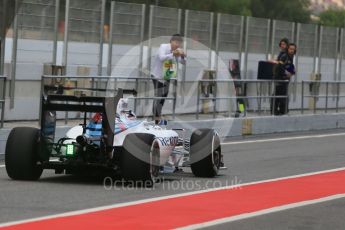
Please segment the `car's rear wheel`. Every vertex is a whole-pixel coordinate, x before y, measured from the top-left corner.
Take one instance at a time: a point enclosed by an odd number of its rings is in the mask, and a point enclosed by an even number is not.
[[[141,133],[137,133],[133,134],[130,134],[126,136],[123,146],[123,150],[121,154],[120,160],[120,164],[122,175],[125,180],[130,183],[135,183],[134,186],[152,186],[157,180],[159,172],[160,154],[159,146],[158,142],[155,138],[154,135]]]
[[[5,154],[5,160],[6,170],[9,177],[15,180],[38,180],[41,175],[43,170],[39,162],[39,145],[40,133],[38,129],[29,127],[18,127],[11,130],[7,140]]]
[[[198,177],[213,177],[217,175],[222,161],[221,157],[221,153],[220,138],[214,130],[210,129],[200,129],[194,131],[191,136],[190,145],[190,156],[191,168],[194,175]]]

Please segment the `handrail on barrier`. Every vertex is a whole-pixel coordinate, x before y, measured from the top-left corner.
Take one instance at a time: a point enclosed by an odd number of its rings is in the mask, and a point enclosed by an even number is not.
[[[88,76],[72,75],[43,75],[42,78],[70,78],[87,79],[93,78],[96,79],[107,79],[105,80],[114,79],[132,80],[151,80],[154,78],[148,77],[137,77],[119,76],[102,76],[92,75]],[[170,80],[175,81],[177,81],[177,78],[170,78]]]
[[[289,80],[273,80],[255,79],[202,79],[197,81],[202,82],[221,82],[219,83],[228,82],[234,82],[251,83],[270,83],[274,82],[278,83],[289,82]]]
[[[333,84],[345,84],[345,81],[328,81],[318,80],[320,81],[316,80],[302,80],[302,82],[307,83],[319,83],[326,84],[324,83]]]
[[[115,80],[115,87],[116,89],[117,82],[122,80],[127,81],[131,81],[135,82],[135,89],[138,93],[139,81],[152,81],[153,78],[149,77],[138,77],[116,76],[101,76],[93,75],[89,76],[69,75],[43,75],[41,79],[41,94],[43,93],[44,87],[44,80],[47,79],[91,79],[92,83],[91,88],[80,88],[80,90],[90,90],[90,91],[94,90],[99,89],[97,81],[103,81]],[[134,112],[136,112],[137,104],[137,100],[154,100],[158,99],[173,100],[172,113],[173,120],[175,118],[177,91],[177,84],[178,78],[171,78],[170,81],[172,81],[173,88],[172,97],[151,97],[147,96],[143,97],[137,97],[136,95],[127,99],[134,100]],[[68,112],[65,113],[65,124],[69,123],[68,122]],[[145,86],[145,90],[147,93],[147,83]],[[71,87],[71,89],[79,89],[76,87]],[[117,90],[115,89],[108,89],[111,90]]]
[[[1,121],[0,128],[3,128],[4,126],[4,120],[5,108],[5,104],[6,100],[5,102],[6,88],[6,83],[7,77],[2,75],[0,75],[0,80],[4,81],[3,82],[2,89],[0,90],[2,90],[0,103],[1,105],[1,119],[0,117]]]
[[[329,98],[335,98],[336,100],[336,113],[338,113],[339,109],[339,99],[345,97],[345,95],[340,95],[340,85],[344,85],[345,81],[331,81],[311,80],[304,80],[300,83],[302,84],[301,89],[301,114],[305,113],[304,112],[304,98],[311,98],[313,99],[312,104],[313,102],[313,111],[314,115],[316,113],[317,105],[316,106],[317,99],[321,98],[325,98],[325,107],[324,109],[326,114],[328,111],[328,104]],[[318,87],[321,85],[326,85],[326,94],[324,95],[320,95],[317,93],[316,95],[316,87]],[[329,85],[336,86],[336,95],[329,95]],[[310,91],[314,93],[310,95],[305,95],[305,94],[304,90],[305,84],[309,84],[310,90]]]
[[[289,96],[276,96],[274,90],[274,94],[271,96],[265,96],[261,95],[262,84],[264,83],[268,83],[269,85],[270,92],[272,88],[273,85],[273,89],[277,83],[287,83],[290,81],[288,80],[276,80],[254,79],[200,79],[199,81],[198,79],[197,101],[197,106],[195,116],[196,114],[196,119],[199,119],[199,117],[200,101],[205,100],[212,100],[213,102],[213,118],[217,117],[216,116],[216,112],[217,106],[216,102],[219,100],[243,99],[257,99],[258,101],[258,110],[260,114],[261,112],[261,103],[262,99],[272,99],[285,98],[289,98]],[[218,90],[217,83],[254,83],[258,86],[259,83],[260,90],[259,91],[260,95],[256,96],[239,96],[221,97],[217,97],[218,92],[216,91]],[[200,92],[201,92],[201,88],[200,87],[208,83],[212,84],[213,83],[215,87],[214,86],[214,90],[213,97],[201,97]],[[275,104],[275,100],[273,100],[273,108]]]
[[[195,115],[197,120],[199,117],[199,112],[200,104],[202,101],[209,100],[213,101],[213,117],[216,118],[217,106],[217,101],[224,100],[242,99],[243,100],[257,100],[257,105],[256,109],[260,115],[262,111],[262,103],[268,99],[285,98],[290,98],[287,96],[275,95],[275,85],[281,83],[288,83],[288,80],[276,80],[254,79],[201,79],[196,81],[191,81],[188,83],[197,82],[198,86],[197,95],[197,107]],[[315,105],[316,105],[316,98],[325,98],[325,111],[328,112],[328,103],[329,99],[336,100],[336,111],[339,112],[339,100],[345,96],[340,95],[340,85],[345,84],[345,81],[320,81],[304,80],[299,83],[302,84],[302,94],[300,111],[303,115],[305,109],[304,104],[305,98],[314,98]],[[80,79],[88,79],[92,82],[91,86],[102,90],[105,86],[104,83],[109,80],[113,85],[110,87],[116,89],[117,83],[122,84],[126,81],[134,85],[135,83],[135,88],[138,92],[139,85],[138,82],[145,81],[147,82],[153,79],[150,77],[142,77],[112,76],[101,76],[93,75],[89,76],[69,75],[58,76],[52,75],[42,75],[42,86],[45,79],[61,78],[70,79],[73,81]],[[257,95],[250,96],[246,95],[238,96],[227,95],[223,96],[217,96],[221,83],[232,84],[252,84],[257,87]],[[305,95],[305,84],[326,84],[326,94],[324,95],[317,94]],[[173,101],[173,118],[175,118],[176,103],[177,97],[177,87],[178,79],[172,77],[173,87],[173,95],[169,97],[165,97],[164,99]],[[134,111],[136,111],[137,106],[137,102],[144,100],[145,101],[159,99],[163,97],[151,97],[146,94],[141,97],[130,97],[129,99],[134,101]],[[213,88],[212,96],[204,96],[201,86],[206,86],[204,85],[211,84]],[[334,90],[336,87],[336,93],[329,94],[329,87],[330,85],[334,86]],[[145,90],[142,88],[145,92],[148,92],[148,84],[144,82],[145,86]],[[68,115],[65,118],[65,123],[67,123]],[[272,100],[272,104],[275,105],[275,100]],[[316,113],[316,106],[314,107],[314,113]],[[266,95],[268,91],[270,95]],[[99,83],[103,84],[100,87]]]

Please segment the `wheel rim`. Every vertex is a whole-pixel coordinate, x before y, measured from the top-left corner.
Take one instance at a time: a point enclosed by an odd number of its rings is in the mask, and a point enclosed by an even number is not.
[[[154,141],[151,148],[150,155],[150,172],[151,180],[154,182],[156,182],[158,177],[160,167],[159,164],[160,163],[159,160],[160,152],[159,145],[157,141]]]
[[[215,141],[215,137],[218,135],[213,135],[212,142],[212,159],[213,167],[216,173],[217,171],[218,173],[218,170],[220,166],[220,164],[221,158],[219,149],[214,149]]]
[[[218,171],[220,164],[220,155],[219,150],[215,150],[213,153],[213,165]]]

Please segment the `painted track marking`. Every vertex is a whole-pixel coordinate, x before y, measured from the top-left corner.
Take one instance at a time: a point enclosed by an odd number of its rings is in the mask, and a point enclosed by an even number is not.
[[[140,226],[143,228],[175,228],[223,219],[266,210],[274,210],[290,205],[308,204],[317,200],[341,194],[345,194],[345,183],[339,183],[345,181],[345,168],[331,170],[294,176],[244,184],[242,184],[240,189],[236,189],[232,186],[169,196],[126,203],[66,213],[28,220],[2,224],[0,227],[10,226],[8,229],[25,229],[27,228],[44,229],[48,227],[51,229],[60,229],[64,226],[74,226],[74,228],[92,229],[97,228],[107,229],[122,228],[130,229]],[[152,223],[150,217],[155,216],[159,222]]]
[[[230,145],[243,144],[258,143],[273,142],[284,141],[299,140],[308,139],[319,138],[332,137],[345,136],[345,133],[336,133],[332,134],[314,135],[299,136],[287,137],[279,138],[263,139],[255,140],[239,141],[227,142],[221,144],[223,145]]]

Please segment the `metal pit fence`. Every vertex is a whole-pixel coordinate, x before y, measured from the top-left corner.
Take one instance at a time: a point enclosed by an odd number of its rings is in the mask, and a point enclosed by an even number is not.
[[[311,112],[314,114],[322,112],[323,113],[336,112],[334,113],[344,112],[345,100],[344,102],[345,95],[340,92],[344,92],[345,86],[345,81],[301,81],[301,115],[307,112]]]
[[[167,97],[156,97],[149,93],[152,78],[140,77],[84,76],[74,76],[70,75],[62,76],[42,75],[41,85],[42,93],[45,85],[62,85],[68,88],[63,92],[67,94],[80,95],[82,91],[88,91],[90,95],[103,95],[107,92],[114,92],[117,88],[134,89],[139,93],[138,94],[127,98],[133,101],[133,110],[136,114],[138,106],[148,106],[150,101],[161,99],[165,99],[172,102],[171,115],[173,120],[178,115],[194,115],[196,119],[200,119],[200,115],[202,114],[216,118],[218,114],[223,117],[236,117],[236,113],[239,109],[239,102],[243,103],[242,117],[259,116],[264,115],[268,116],[272,115],[276,100],[283,98],[287,100],[287,107],[293,107],[289,111],[293,111],[295,114],[341,112],[345,107],[345,101],[341,101],[345,96],[340,94],[343,88],[345,91],[345,82],[323,81],[302,81],[300,84],[300,102],[299,106],[292,106],[293,102],[289,100],[292,93],[290,92],[286,95],[277,95],[275,90],[277,85],[282,83],[289,84],[288,80],[209,80],[187,81],[182,82],[175,78],[171,79],[172,83],[172,89]],[[192,90],[191,83],[196,84],[195,101],[192,101],[192,107],[196,109],[190,113],[176,112],[178,105],[178,96],[183,96],[177,94],[178,90],[182,83],[191,85],[185,85]],[[78,119],[78,116],[71,115],[67,112],[59,119],[64,119],[67,125],[69,120]],[[203,109],[205,103],[209,103],[208,107],[212,107],[212,110],[205,112]],[[153,114],[148,114],[142,115],[139,117],[153,117]],[[246,92],[238,93],[239,87]],[[247,88],[255,89],[248,92]]]
[[[212,103],[213,108],[212,115],[214,119],[218,113],[225,112],[228,117],[236,117],[236,115],[230,111],[232,109],[237,111],[239,101],[242,101],[244,107],[244,111],[241,111],[243,116],[247,116],[247,111],[254,112],[261,116],[264,113],[271,115],[272,108],[274,108],[277,99],[283,98],[288,100],[289,96],[288,95],[284,96],[275,94],[275,87],[279,84],[283,83],[287,84],[290,82],[286,80],[199,80],[198,83],[196,112],[195,113],[195,118],[199,119],[200,110],[202,110],[200,102],[203,103],[207,101],[213,102]],[[228,88],[235,87],[235,92],[224,95],[220,95],[219,90],[220,86],[224,87],[224,85],[228,85]],[[228,111],[219,111],[218,106],[218,101],[228,101]],[[255,93],[250,93],[245,92],[240,95],[233,95],[238,93],[239,88],[243,88],[241,89],[246,92],[249,85],[255,85]],[[252,106],[247,106],[253,102],[254,102]]]
[[[126,98],[133,101],[133,112],[136,113],[138,105],[142,104],[145,106],[150,101],[162,99],[173,102],[171,111],[173,120],[176,114],[175,110],[176,106],[177,90],[177,78],[171,78],[170,80],[172,87],[171,96],[165,97],[157,97],[149,94],[149,84],[152,84],[152,78],[141,77],[99,76],[79,76],[67,75],[63,76],[43,75],[41,81],[41,96],[44,92],[44,86],[64,86],[64,91],[59,93],[79,96],[84,94],[85,95],[95,96],[100,95],[104,95],[115,92],[117,88],[130,89],[134,89],[138,94]],[[64,118],[65,124],[68,124],[68,120],[73,119],[79,119],[80,113],[71,117],[69,112],[64,112]],[[154,117],[151,114],[144,117]]]
[[[289,99],[293,96],[293,85],[286,80],[198,80],[197,102],[195,114],[195,118],[199,120],[199,116],[203,111],[204,102],[209,102],[208,107],[212,106],[212,111],[208,113],[214,118],[223,113],[228,117],[236,117],[235,113],[229,112],[233,107],[233,111],[238,110],[238,104],[240,100],[243,105],[244,111],[241,111],[243,117],[248,117],[250,112],[253,116],[269,115],[273,115],[273,109],[278,98],[287,98],[286,108],[289,114],[300,114],[335,113],[344,112],[345,106],[345,95],[341,94],[345,89],[345,81],[302,81],[297,84],[300,90],[299,101],[296,103]],[[219,95],[219,88],[225,85],[243,87],[245,92],[250,85],[253,90],[241,95],[236,95],[229,93],[224,95]],[[288,95],[276,95],[275,87],[282,83],[289,84]],[[227,101],[229,110],[219,109],[219,103],[222,101]],[[235,92],[238,93],[236,88]]]

